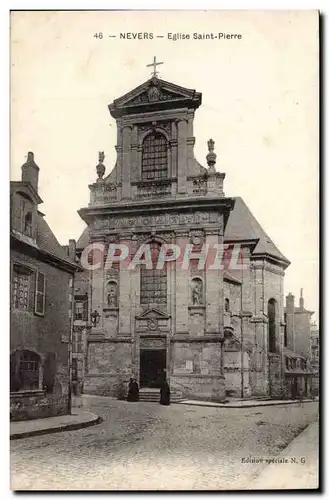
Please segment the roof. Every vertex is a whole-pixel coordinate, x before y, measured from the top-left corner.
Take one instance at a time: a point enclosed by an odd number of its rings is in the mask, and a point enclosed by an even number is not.
[[[236,278],[226,270],[224,270],[223,277],[224,280],[227,281],[231,282],[235,284],[241,285],[243,283],[238,279]]]
[[[253,252],[253,255],[264,254],[274,257],[288,264],[290,264],[289,260],[282,254],[273,241],[266,233],[251,212],[241,197],[236,197],[234,207],[229,216],[224,235],[224,241],[245,241],[252,240],[256,242],[256,246]]]
[[[36,242],[39,249],[70,264],[77,266],[77,263],[70,259],[56,238],[54,234],[50,228],[48,224],[41,214],[37,213],[37,225]]]
[[[89,241],[89,229],[90,228],[86,227],[80,236],[76,243],[76,249],[83,249],[88,245]]]

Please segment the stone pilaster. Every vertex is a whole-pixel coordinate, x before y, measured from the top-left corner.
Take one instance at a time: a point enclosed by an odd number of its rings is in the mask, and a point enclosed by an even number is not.
[[[189,294],[189,273],[188,269],[184,269],[181,264],[181,260],[176,261],[176,266],[175,299],[176,325],[176,334],[182,333],[186,334],[188,331],[188,316]],[[188,237],[188,232],[181,232],[176,234],[176,243],[182,250],[182,255],[184,251]]]
[[[131,198],[130,172],[131,166],[131,156],[132,152],[131,149],[131,145],[132,125],[125,125],[123,128],[123,142],[122,161],[123,159],[122,166],[122,199],[127,199]]]
[[[184,119],[180,119],[177,124],[178,130],[178,170],[177,174],[178,182],[178,194],[185,194],[187,189],[187,120]]]
[[[224,324],[224,305],[223,282],[223,269],[211,269],[206,270],[206,289],[205,294],[206,316],[206,334],[223,334]],[[222,243],[222,238],[220,235],[218,229],[213,231],[206,231],[206,235],[205,242],[208,247],[208,251],[214,248],[214,245]]]

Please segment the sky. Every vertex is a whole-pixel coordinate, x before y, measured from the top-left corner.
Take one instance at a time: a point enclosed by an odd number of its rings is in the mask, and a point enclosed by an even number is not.
[[[159,67],[160,78],[202,93],[202,106],[196,111],[194,129],[196,159],[206,166],[207,140],[214,139],[217,156],[216,170],[226,173],[224,191],[227,196],[241,196],[257,219],[282,252],[291,262],[285,276],[285,294],[292,292],[297,300],[302,287],[306,307],[316,312],[314,319],[318,318],[319,147],[318,70],[318,20],[316,11],[143,11],[73,12],[39,11],[11,12],[11,180],[19,180],[28,151],[33,151],[39,168],[39,193],[44,201],[40,208],[61,244],[66,244],[70,238],[78,238],[85,227],[76,210],[89,203],[89,185],[97,179],[98,151],[105,151],[106,174],[110,172],[115,163],[116,125],[108,110],[108,104],[150,78],[150,69],[145,66],[152,62],[154,56],[165,63]],[[243,35],[238,39],[193,40],[193,33],[220,33]],[[153,39],[120,39],[120,33],[153,33]],[[190,34],[190,39],[172,41],[168,33]]]

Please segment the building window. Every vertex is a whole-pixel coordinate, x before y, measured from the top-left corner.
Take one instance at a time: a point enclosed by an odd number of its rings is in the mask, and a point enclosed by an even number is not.
[[[225,298],[225,312],[230,312],[230,302],[228,298]]]
[[[78,380],[78,363],[76,358],[73,358],[72,361],[72,381],[74,382]]]
[[[37,271],[36,284],[35,305],[35,314],[40,315],[44,315],[45,311],[45,292],[46,280],[45,275],[41,272]]]
[[[22,267],[14,265],[13,272],[12,286],[13,298],[13,307],[17,309],[28,310],[29,299],[30,279],[31,270],[26,270]]]
[[[77,320],[87,321],[88,319],[88,299],[86,298],[81,299],[81,295],[79,298],[75,298],[75,312],[74,319]]]
[[[32,214],[33,213],[29,212],[25,215],[24,220],[24,233],[29,236],[32,236]]]
[[[22,351],[17,351],[11,355],[10,365],[11,371],[10,390],[14,392],[22,390],[35,390],[39,389],[40,367],[40,356],[32,351],[24,350]]]
[[[168,152],[167,154],[168,145],[165,136],[159,133],[153,133],[144,138],[142,149],[142,180],[158,180],[167,178],[168,170]]]
[[[80,329],[78,330],[73,332],[73,342],[72,349],[73,353],[82,353],[83,351],[83,333]]]
[[[276,353],[276,303],[275,299],[270,299],[268,302],[268,351],[272,353]]]
[[[150,304],[167,304],[167,268],[165,262],[162,269],[156,269],[159,254],[161,246],[154,241],[151,245],[152,269],[146,269],[144,265],[141,266],[140,275],[140,279],[141,297],[140,302],[145,305]]]

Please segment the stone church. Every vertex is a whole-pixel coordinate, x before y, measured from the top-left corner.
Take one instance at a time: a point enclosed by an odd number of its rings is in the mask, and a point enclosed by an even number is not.
[[[202,101],[202,93],[159,79],[154,72],[154,77],[109,104],[109,111],[117,126],[116,162],[109,174],[105,175],[104,154],[100,153],[96,169],[98,178],[90,187],[90,204],[78,211],[87,226],[76,245],[76,253],[79,258],[91,242],[106,250],[100,259],[105,263],[109,245],[122,243],[128,247],[130,258],[137,254],[141,244],[150,244],[153,266],[141,265],[131,269],[123,262],[115,263],[108,269],[104,264],[77,276],[77,290],[87,296],[86,337],[84,388],[86,393],[115,395],[130,377],[135,377],[142,387],[158,387],[166,377],[172,389],[189,398],[223,401],[227,396],[245,397],[258,396],[281,397],[285,394],[284,275],[289,262],[264,231],[240,197],[225,197],[224,188],[225,173],[216,170],[216,157],[213,140],[209,139],[206,165],[201,165],[195,158],[193,129],[195,114]],[[188,269],[171,259],[159,270],[153,258],[160,255],[163,244],[190,248]],[[228,254],[238,250],[235,267],[231,257],[223,266],[199,265],[203,245],[225,249]]]

